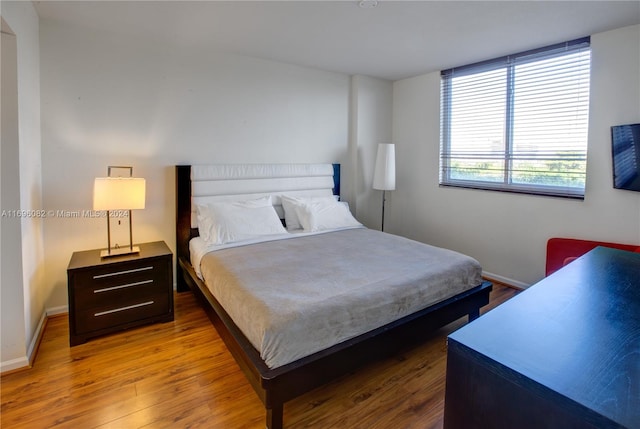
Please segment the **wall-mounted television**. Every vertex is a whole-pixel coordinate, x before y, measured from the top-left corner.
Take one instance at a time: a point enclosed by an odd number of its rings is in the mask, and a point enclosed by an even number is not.
[[[636,191],[640,192],[640,124],[629,124],[625,125],[611,126],[612,142],[613,176],[614,188]]]

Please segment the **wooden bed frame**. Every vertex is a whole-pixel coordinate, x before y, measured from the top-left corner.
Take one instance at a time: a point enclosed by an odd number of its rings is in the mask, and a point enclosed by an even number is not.
[[[478,317],[480,308],[488,303],[492,284],[487,282],[444,301],[374,330],[278,368],[270,369],[261,358],[259,353],[231,319],[203,282],[197,276],[190,262],[189,249],[189,240],[198,235],[198,229],[191,227],[191,165],[176,166],[176,214],[177,286],[179,292],[191,290],[200,301],[216,329],[265,406],[266,412],[266,425],[268,429],[281,429],[283,425],[283,409],[284,403],[370,362],[383,358],[424,340],[426,334],[459,318],[468,315],[470,321]],[[333,168],[339,178],[339,164]],[[339,194],[338,182],[336,182],[334,193]]]

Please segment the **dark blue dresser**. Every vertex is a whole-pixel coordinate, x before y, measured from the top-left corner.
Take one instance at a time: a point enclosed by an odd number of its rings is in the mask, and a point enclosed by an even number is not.
[[[563,428],[640,428],[640,254],[602,247],[598,247],[515,297],[449,336],[444,425],[445,429],[502,428]]]

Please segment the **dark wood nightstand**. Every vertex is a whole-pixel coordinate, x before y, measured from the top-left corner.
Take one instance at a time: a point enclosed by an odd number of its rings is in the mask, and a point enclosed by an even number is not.
[[[106,258],[100,258],[100,250],[74,252],[67,269],[68,281],[69,323],[70,345],[74,346],[86,342],[89,338],[149,323],[173,321],[174,317],[173,306],[173,290],[172,253],[163,241],[139,244],[140,253]]]

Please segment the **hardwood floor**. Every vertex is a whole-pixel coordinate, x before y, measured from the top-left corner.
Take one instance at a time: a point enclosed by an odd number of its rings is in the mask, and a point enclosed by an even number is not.
[[[248,428],[264,428],[264,411],[263,406],[191,293],[175,294],[175,321],[143,327],[92,340],[70,349],[68,341],[68,318],[64,315],[49,319],[33,368],[2,376],[0,390],[2,428]],[[399,428],[438,428],[442,426],[446,357],[446,336],[466,322],[462,318],[436,332],[422,345],[362,369],[285,404],[284,419],[286,428],[366,428],[370,429]],[[517,290],[495,284],[487,310],[518,294]]]

